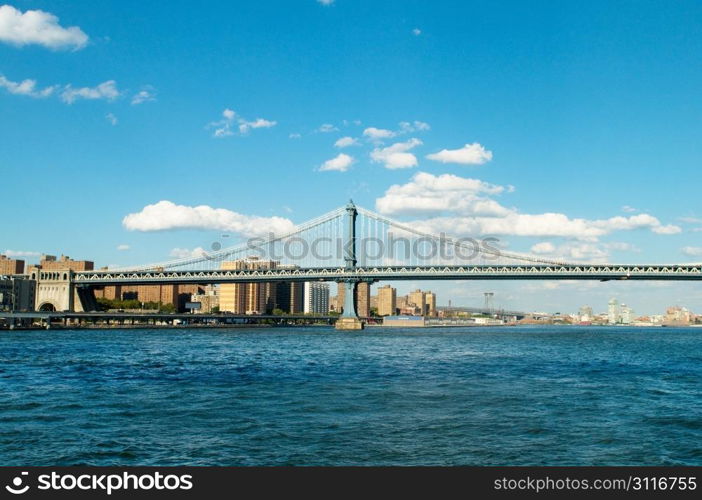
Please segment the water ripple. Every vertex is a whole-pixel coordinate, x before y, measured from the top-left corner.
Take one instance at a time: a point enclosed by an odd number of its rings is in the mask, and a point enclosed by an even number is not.
[[[0,464],[9,465],[535,465],[702,465],[702,374],[700,329],[530,328],[415,329],[370,329],[361,333],[339,333],[327,328],[205,330],[0,331]]]

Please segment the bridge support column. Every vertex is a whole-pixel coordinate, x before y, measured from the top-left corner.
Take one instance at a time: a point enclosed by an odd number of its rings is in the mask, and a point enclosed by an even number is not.
[[[341,330],[362,330],[364,325],[357,314],[355,305],[356,287],[359,280],[352,278],[344,280],[344,301],[343,314],[337,321],[335,325],[336,329]],[[355,269],[357,261],[356,256],[356,226],[357,210],[352,200],[350,200],[346,207],[346,217],[347,239],[344,245],[344,250],[345,270],[352,273]]]
[[[354,280],[348,280],[344,282],[344,299],[343,312],[340,318],[336,321],[335,328],[338,330],[361,330],[364,326],[357,314],[355,305],[356,287],[358,282]]]

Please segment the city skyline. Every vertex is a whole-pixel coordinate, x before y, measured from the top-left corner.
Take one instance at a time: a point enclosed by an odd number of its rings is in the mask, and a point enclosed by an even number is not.
[[[3,219],[0,253],[31,261],[46,253],[96,261],[97,266],[155,262],[275,230],[285,230],[353,197],[358,204],[422,228],[474,237],[497,236],[506,249],[572,261],[669,263],[702,261],[702,216],[695,205],[696,183],[684,181],[697,172],[700,104],[696,91],[702,81],[695,55],[702,42],[693,20],[701,7],[695,4],[622,6],[616,17],[603,14],[599,3],[561,7],[557,17],[550,8],[512,4],[511,10],[476,4],[401,2],[309,2],[219,6],[200,14],[197,27],[168,22],[187,18],[184,5],[174,4],[164,13],[155,5],[107,2],[99,11],[85,1],[62,5],[34,1],[4,5],[0,11],[0,101],[5,119],[0,123],[5,183],[19,188],[6,193],[8,207],[22,207]],[[430,283],[441,296],[479,305],[484,291],[496,292],[496,304],[519,310],[575,311],[584,302],[606,302],[612,296],[629,296],[627,303],[642,313],[655,313],[661,303],[695,305],[702,296],[696,284],[566,282],[533,283]],[[26,22],[27,10],[42,10],[42,33]],[[428,286],[427,282],[389,283],[403,293]],[[481,25],[466,31],[462,21],[468,14],[481,17]],[[263,24],[281,34],[275,40],[258,33]],[[671,21],[662,27],[657,21],[663,10]],[[459,62],[448,57],[456,49],[466,56]]]

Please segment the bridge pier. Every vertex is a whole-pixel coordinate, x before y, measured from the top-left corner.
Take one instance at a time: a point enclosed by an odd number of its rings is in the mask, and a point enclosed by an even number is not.
[[[361,280],[350,278],[343,281],[345,287],[343,312],[341,317],[336,321],[335,328],[338,330],[359,330],[363,329],[364,325],[357,314],[355,304],[357,283]],[[344,247],[345,270],[351,272],[355,270],[357,261],[356,256],[356,226],[357,210],[352,200],[350,200],[346,207],[346,216],[347,238]]]
[[[349,279],[349,280],[344,281],[344,302],[342,315],[337,320],[335,326],[336,330],[362,330],[365,326],[358,316],[355,305],[356,291],[358,281]]]

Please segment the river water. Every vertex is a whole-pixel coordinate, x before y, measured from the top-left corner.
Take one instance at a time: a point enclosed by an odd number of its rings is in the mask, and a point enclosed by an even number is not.
[[[619,465],[702,465],[702,329],[660,328],[550,327],[397,329],[372,328],[359,333],[339,333],[328,327],[296,327],[292,328],[0,331],[0,465]]]

